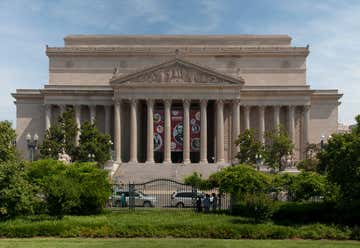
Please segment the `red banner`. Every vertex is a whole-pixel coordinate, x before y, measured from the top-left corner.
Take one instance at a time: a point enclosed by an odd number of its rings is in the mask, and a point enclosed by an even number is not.
[[[154,122],[154,151],[157,152],[163,152],[164,150],[164,111],[155,109],[154,112],[153,118]]]
[[[183,110],[171,110],[171,151],[176,152],[183,152]],[[164,152],[164,110],[159,110],[155,109],[153,119],[154,117],[154,152]],[[200,117],[200,110],[190,110],[190,152],[198,152],[200,149],[200,126],[201,122]]]
[[[200,149],[200,112],[201,111],[192,109],[190,112],[190,144],[191,152],[198,152]]]
[[[171,131],[172,129],[171,136],[171,151],[178,152],[182,152],[183,150],[183,110],[172,110],[171,113]]]

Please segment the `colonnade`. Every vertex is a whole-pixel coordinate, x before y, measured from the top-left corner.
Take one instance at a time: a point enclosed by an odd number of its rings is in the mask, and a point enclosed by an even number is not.
[[[258,129],[261,142],[265,142],[264,134],[265,132],[265,111],[267,107],[272,107],[274,127],[278,127],[280,123],[280,105],[243,105],[244,129],[250,129],[250,113],[252,107],[257,107],[259,111],[259,124]],[[216,118],[214,123],[216,128],[215,133],[216,138],[215,149],[215,162],[220,163],[226,163],[224,145],[224,100],[215,100]],[[139,133],[138,128],[138,99],[130,99],[130,163],[138,163],[138,137]],[[114,140],[115,162],[122,163],[121,146],[121,125],[123,117],[121,106],[125,100],[119,99],[114,99]],[[164,156],[163,163],[167,164],[171,163],[171,113],[172,99],[156,100],[157,101],[162,101],[164,106],[164,113],[165,117],[164,124]],[[146,99],[147,111],[147,128],[146,161],[147,164],[155,163],[154,158],[154,145],[153,141],[154,131],[154,123],[153,118],[155,99]],[[191,163],[190,158],[190,108],[192,101],[187,99],[182,100],[183,110],[183,164]],[[204,100],[197,101],[200,106],[200,116],[201,120],[200,137],[200,163],[208,163],[208,158],[207,143],[208,139],[207,134],[207,112],[208,100]],[[231,148],[234,160],[239,148],[234,143],[240,132],[240,99],[230,100],[231,108],[232,121],[231,126],[232,144]],[[310,105],[302,106],[303,120],[303,127],[301,131],[303,138],[303,143],[307,145],[309,138]],[[295,142],[295,105],[286,105],[288,117],[287,127],[291,140]],[[104,105],[105,119],[105,133],[110,134],[111,105]],[[45,105],[45,126],[47,130],[51,126],[52,105]],[[81,105],[74,105],[76,125],[80,128],[81,120]],[[96,105],[89,105],[89,111],[90,121],[94,122],[96,118]],[[60,113],[64,113],[66,105],[58,105],[60,109]],[[80,134],[78,131],[76,141],[78,142]]]
[[[216,148],[216,160],[219,164],[225,162],[224,153],[224,101],[219,99],[216,103],[217,116],[216,121],[216,135],[217,139]],[[138,131],[137,119],[138,105],[139,100],[131,99],[130,104],[130,163],[137,163],[138,147],[137,141]],[[191,163],[190,156],[190,108],[192,101],[187,99],[182,100],[183,110],[183,163],[187,164]],[[164,110],[164,156],[163,163],[171,163],[171,112],[172,100],[168,99],[163,100]],[[200,100],[200,116],[201,120],[200,137],[200,163],[208,163],[207,144],[207,110],[208,100]],[[153,121],[154,99],[149,99],[146,101],[147,107],[147,142],[146,163],[150,164],[154,162],[154,158],[153,129],[154,125]],[[116,99],[114,111],[115,117],[114,130],[115,158],[118,163],[122,162],[121,151],[121,124],[122,120],[121,105],[124,100]]]

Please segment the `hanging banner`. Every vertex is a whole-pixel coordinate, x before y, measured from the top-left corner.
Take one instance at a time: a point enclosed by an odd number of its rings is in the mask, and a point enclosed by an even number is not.
[[[164,150],[164,110],[159,110],[155,109],[154,112],[153,116],[154,128],[154,151],[157,152],[163,152]]]
[[[191,152],[199,152],[200,150],[200,119],[201,115],[199,110],[192,109],[190,112],[190,144]]]
[[[171,151],[178,152],[182,152],[183,150],[183,110],[172,110],[171,113]]]
[[[183,110],[171,110],[171,151],[176,152],[183,152],[183,133],[184,129],[183,124]],[[158,110],[154,109],[154,152],[164,152],[164,110]],[[199,152],[200,148],[200,129],[201,123],[199,110],[190,110],[190,152]]]

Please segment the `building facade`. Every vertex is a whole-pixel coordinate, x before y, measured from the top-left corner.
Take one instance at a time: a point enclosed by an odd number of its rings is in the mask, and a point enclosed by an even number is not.
[[[266,142],[263,133],[281,125],[286,128],[295,146],[294,155],[296,160],[303,158],[307,143],[320,143],[321,137],[327,137],[337,131],[338,107],[341,94],[336,90],[312,90],[306,80],[306,59],[309,53],[309,47],[293,47],[289,36],[281,35],[190,36],[186,35],[124,36],[107,36],[75,35],[65,37],[65,47],[46,47],[46,53],[49,59],[49,82],[41,89],[18,89],[13,95],[16,100],[17,114],[17,146],[22,155],[27,156],[26,135],[38,133],[41,143],[44,133],[67,107],[74,107],[77,126],[88,120],[95,122],[100,130],[111,135],[114,145],[114,160],[111,173],[121,180],[140,181],[156,177],[167,177],[180,179],[196,170],[205,176],[234,162],[237,151],[234,141],[239,134],[248,128],[256,129],[260,142]]]

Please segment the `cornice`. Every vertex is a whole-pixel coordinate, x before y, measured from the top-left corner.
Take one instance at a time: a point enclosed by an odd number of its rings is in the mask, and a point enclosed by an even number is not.
[[[243,68],[236,72],[233,70],[230,71],[225,68],[224,69],[220,68],[217,68],[217,72],[223,73],[228,75],[232,75],[244,73],[302,73],[306,72],[306,69],[296,68]],[[51,68],[50,67],[49,72],[54,73],[70,73],[68,72],[75,73],[113,73],[114,69],[115,68],[99,68],[101,67],[95,68],[75,68],[57,67],[55,68]],[[120,72],[126,74],[137,72],[139,69],[135,67],[128,67],[126,68],[121,68]]]
[[[116,46],[112,47],[47,47],[46,52],[47,56],[114,56],[152,56],[156,55],[169,56],[174,56],[176,50],[183,56],[306,56],[310,53],[308,47],[292,47],[270,46],[191,46],[142,46],[138,47],[132,46]]]

